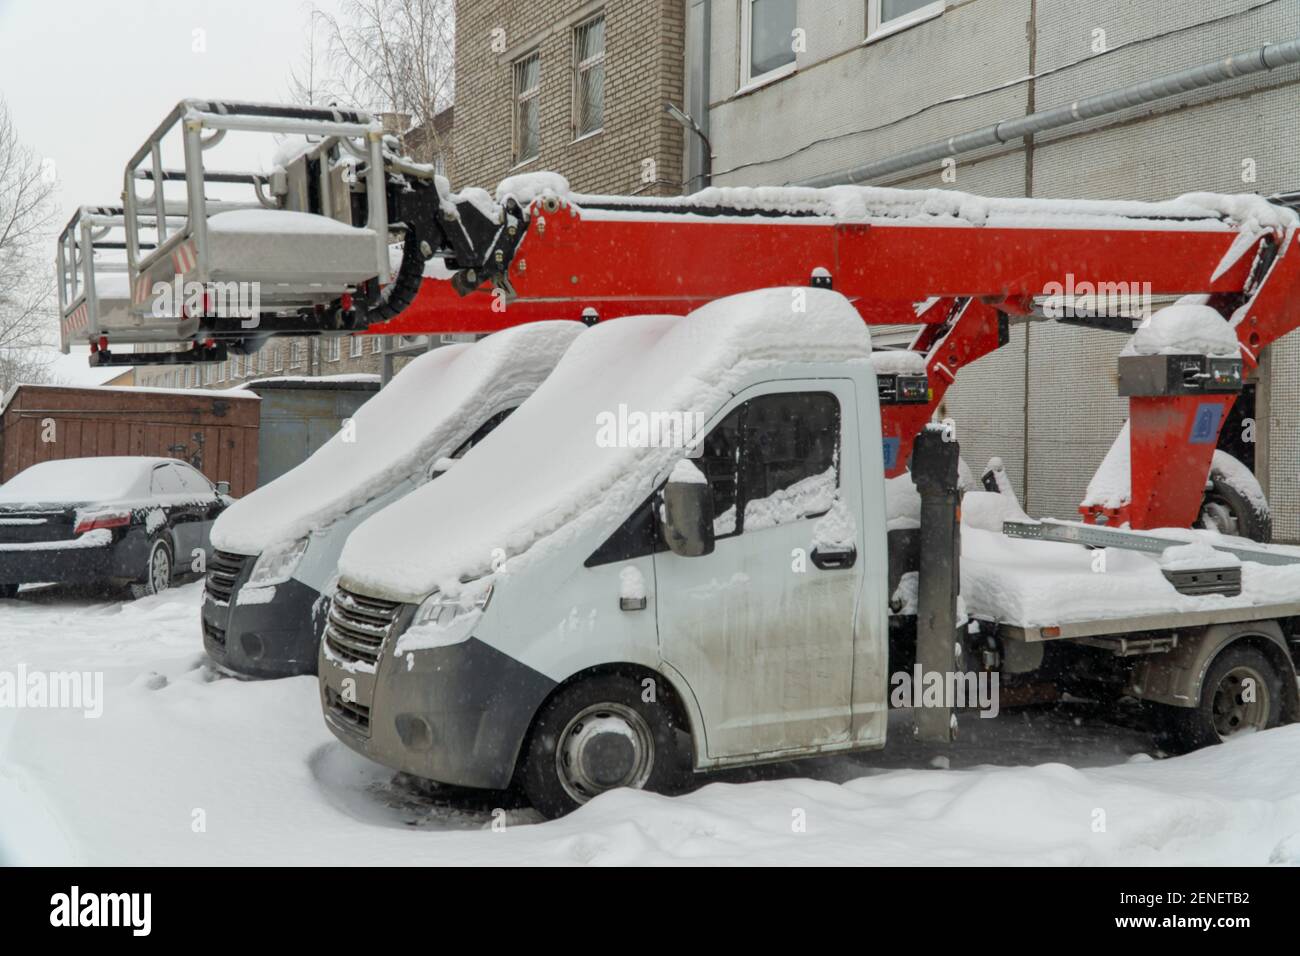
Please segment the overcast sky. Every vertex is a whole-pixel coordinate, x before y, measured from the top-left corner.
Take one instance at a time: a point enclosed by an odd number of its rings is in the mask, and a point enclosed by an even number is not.
[[[6,101],[21,139],[42,157],[53,161],[59,185],[60,229],[78,205],[119,201],[125,163],[179,99],[194,97],[284,102],[289,69],[302,58],[310,4],[300,0],[0,0],[0,96]],[[85,351],[60,360],[56,373],[70,381],[98,381],[106,376],[87,369]],[[337,0],[317,0],[316,7],[334,12]],[[249,157],[247,162],[263,167],[260,157]],[[231,168],[228,156],[222,156],[221,168]]]

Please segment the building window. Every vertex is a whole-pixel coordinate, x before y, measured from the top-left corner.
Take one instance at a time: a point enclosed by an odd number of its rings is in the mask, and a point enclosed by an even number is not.
[[[768,81],[794,72],[796,57],[794,50],[793,34],[796,27],[796,0],[742,0],[742,86]]]
[[[945,0],[868,0],[868,11],[867,34],[868,38],[883,34],[892,33],[907,27],[942,14],[945,8]]]
[[[352,335],[349,341],[349,356],[352,358],[358,358],[363,355],[364,339],[356,335]]]
[[[274,350],[273,365],[274,371],[283,371],[284,367],[284,346],[276,346]]]
[[[302,366],[303,362],[303,344],[301,340],[294,340],[291,346],[291,361],[290,363],[292,368],[298,368]]]
[[[540,55],[535,53],[513,64],[515,117],[514,124],[514,151],[516,166],[536,158],[540,151]]]
[[[575,84],[574,107],[575,111],[574,122],[575,135],[579,137],[595,133],[602,128],[605,83],[605,17],[601,15],[578,26],[574,32]]]
[[[327,339],[326,348],[326,357],[328,361],[333,362],[339,361],[341,353],[340,340],[339,336],[331,336]]]

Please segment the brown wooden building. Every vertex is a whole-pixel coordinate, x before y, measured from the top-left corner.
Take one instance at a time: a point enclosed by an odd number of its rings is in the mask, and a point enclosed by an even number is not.
[[[254,392],[169,391],[129,388],[22,385],[14,389],[0,414],[0,482],[7,481],[25,468],[44,460],[117,455],[166,456],[188,461],[213,481],[228,481],[234,496],[241,496],[257,487],[260,399]]]

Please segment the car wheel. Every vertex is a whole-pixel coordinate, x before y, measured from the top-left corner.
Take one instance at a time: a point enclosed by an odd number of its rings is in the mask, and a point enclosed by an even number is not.
[[[526,746],[522,776],[522,787],[533,807],[550,819],[567,814],[601,793],[624,787],[667,793],[677,785],[682,770],[677,741],[677,721],[670,705],[662,697],[650,702],[643,701],[641,682],[623,675],[599,675],[564,688],[544,706],[535,721]]]
[[[1168,708],[1167,744],[1174,752],[1185,752],[1225,741],[1232,737],[1267,729],[1278,725],[1282,711],[1283,693],[1282,677],[1266,655],[1254,647],[1233,645],[1220,652],[1206,671],[1197,705],[1191,708]]]
[[[167,590],[170,586],[173,574],[173,561],[170,548],[162,538],[155,540],[151,545],[143,579],[130,585],[131,596],[137,599]]]

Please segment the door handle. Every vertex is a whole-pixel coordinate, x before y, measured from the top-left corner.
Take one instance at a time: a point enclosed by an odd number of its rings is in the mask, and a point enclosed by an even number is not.
[[[846,549],[824,550],[814,548],[810,556],[814,565],[823,570],[846,569],[851,568],[855,565],[857,553],[856,547],[851,546]]]

